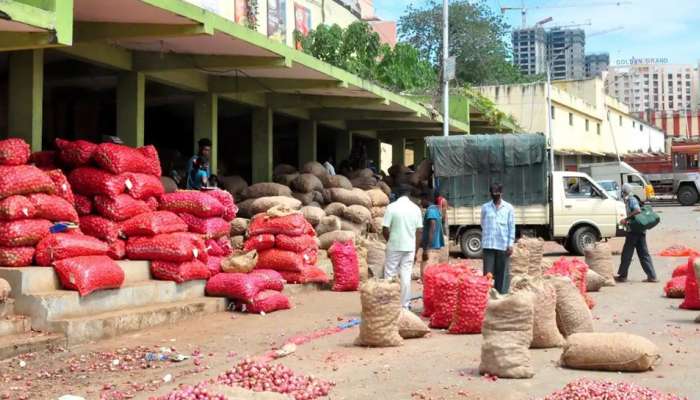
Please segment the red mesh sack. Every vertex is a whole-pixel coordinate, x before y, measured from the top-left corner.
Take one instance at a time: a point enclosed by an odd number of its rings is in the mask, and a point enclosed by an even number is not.
[[[313,249],[318,249],[318,245],[316,241],[316,237],[311,235],[306,234],[299,236],[290,236],[283,234],[278,234],[275,239],[275,247],[280,248],[278,249],[301,253]]]
[[[67,201],[72,205],[75,203],[74,193],[73,192],[69,182],[63,172],[59,169],[54,169],[45,172],[54,183],[55,187],[55,194],[61,197]]]
[[[280,291],[283,290],[283,286],[285,281],[281,273],[277,271],[268,269],[256,269],[249,273],[260,277],[265,280],[265,284],[267,289]]]
[[[673,245],[663,250],[659,254],[660,256],[673,257],[687,257],[696,256],[700,255],[700,253],[695,250],[684,245]]]
[[[97,148],[97,144],[83,140],[70,141],[58,138],[55,141],[56,148],[58,149],[58,157],[62,164],[72,167],[79,167],[90,163]]]
[[[430,319],[430,327],[437,329],[445,329],[450,327],[457,304],[457,289],[459,281],[459,277],[449,272],[444,272],[439,274],[435,278],[434,301],[433,303],[434,309]]]
[[[143,200],[150,197],[159,196],[166,192],[159,176],[157,176],[139,173],[127,173],[126,185],[128,192],[134,198]]]
[[[157,176],[161,176],[161,172],[160,163],[157,152],[154,147],[150,145],[139,148],[134,148],[123,145],[112,143],[101,143],[97,148],[93,156],[95,162],[102,168],[114,174],[121,174],[129,172],[142,173]]]
[[[28,246],[24,247],[0,247],[0,266],[7,267],[23,267],[32,265],[36,248]]]
[[[53,225],[49,220],[33,219],[31,220],[21,220],[6,222],[0,222],[0,246],[14,247],[23,246],[35,246],[39,241],[50,233],[50,229]]]
[[[244,251],[248,252],[254,249],[259,251],[271,249],[274,247],[276,239],[274,235],[270,234],[262,234],[249,237],[244,244]]]
[[[588,266],[587,264],[579,259],[563,257],[554,262],[552,266],[544,273],[547,275],[555,275],[569,277],[580,292],[588,304],[589,308],[593,308],[594,304],[595,304],[592,298],[587,294],[586,277]]]
[[[211,259],[212,256],[217,257],[222,257],[226,255],[224,250],[222,248],[217,240],[212,239],[208,239],[205,241],[206,249],[207,247],[207,252]]]
[[[274,281],[263,276],[254,274],[232,273],[219,273],[209,279],[205,288],[206,294],[210,296],[220,297],[224,297],[245,302],[252,302],[257,294],[263,290],[275,290],[280,291],[284,287],[281,283]]]
[[[158,199],[155,197],[150,197],[145,200],[149,208],[153,211],[157,211],[160,207],[160,205]]]
[[[423,282],[424,286],[423,291],[423,311],[422,315],[425,317],[430,317],[434,311],[434,304],[436,277],[441,273],[448,273],[457,276],[464,274],[472,274],[467,261],[463,263],[451,264],[436,264],[428,266],[424,271],[423,278]]]
[[[26,195],[36,193],[42,193],[53,194],[56,190],[53,182],[45,172],[32,165],[20,165],[16,166],[0,166],[0,200],[13,195]]]
[[[187,226],[183,220],[174,213],[167,211],[154,211],[141,214],[131,218],[121,223],[121,230],[127,237],[138,236],[152,236],[160,234],[179,232],[187,232]]]
[[[210,276],[214,276],[219,273],[222,273],[221,262],[222,264],[223,257],[209,255],[206,265],[210,273]]]
[[[54,263],[54,268],[57,273],[62,286],[66,289],[78,291],[81,297],[87,295],[97,290],[110,289],[118,288],[122,286],[125,276],[123,270],[117,265],[115,261],[106,256],[81,256],[61,260]]]
[[[229,236],[223,236],[218,239],[217,238],[217,243],[223,252],[223,256],[228,256],[232,254],[233,253],[233,249],[230,238]]]
[[[43,170],[51,170],[56,169],[56,159],[57,155],[55,151],[38,151],[31,154],[29,162],[33,164],[39,168]]]
[[[685,298],[685,289],[687,277],[688,276],[682,275],[680,276],[674,277],[667,282],[664,288],[664,292],[666,297],[671,298]]]
[[[121,233],[121,229],[119,224],[100,216],[92,215],[88,215],[86,216],[80,217],[80,221],[79,225],[82,231],[86,235],[91,236],[109,243],[112,243],[118,240]]]
[[[256,295],[251,303],[245,305],[245,312],[257,314],[262,313],[270,313],[279,310],[290,309],[291,305],[289,300],[285,295],[278,291],[270,290],[265,290]]]
[[[181,213],[180,217],[187,225],[190,232],[201,234],[207,239],[213,238],[215,239],[229,234],[230,230],[230,224],[222,218],[217,217],[207,218],[199,218],[193,215],[185,213]]]
[[[328,250],[328,254],[333,264],[334,282],[332,288],[333,291],[355,291],[358,289],[360,280],[358,259],[353,242],[334,242]]]
[[[177,283],[182,283],[187,281],[208,279],[210,276],[210,272],[206,264],[198,260],[193,260],[179,263],[177,262],[153,261],[150,268],[152,276],[159,280],[173,281]]]
[[[75,208],[79,216],[83,216],[91,214],[93,210],[93,201],[88,197],[79,194],[75,194]]]
[[[205,246],[203,241],[187,234],[181,233],[171,233],[169,234],[161,234],[150,237],[132,237],[128,239],[126,247],[127,258],[133,260],[159,260],[179,263],[183,262],[190,261],[196,258],[203,261],[202,250]]]
[[[114,175],[96,168],[90,167],[81,167],[69,172],[68,179],[74,191],[75,192],[87,196],[103,195],[113,197],[123,193],[126,189],[126,175]]]
[[[267,269],[272,269],[278,271],[282,271],[301,272],[304,265],[303,257],[300,254],[283,250],[274,249],[259,251],[258,263],[257,263],[256,268]]]
[[[0,200],[0,220],[9,221],[34,218],[36,214],[36,209],[32,203],[27,197],[16,195]]]
[[[453,317],[449,328],[449,332],[455,334],[476,334],[481,333],[482,325],[488,301],[488,294],[492,284],[491,276],[478,276],[467,274],[463,274],[458,279],[457,294],[457,302]]]
[[[122,194],[115,197],[100,196],[96,196],[94,200],[94,205],[97,212],[103,216],[114,221],[123,221],[144,213],[150,213],[151,210],[146,203],[140,200],[137,200],[126,194]]]
[[[107,254],[111,259],[116,260],[121,260],[125,258],[126,252],[126,242],[123,240],[117,240],[109,244],[109,249]]]
[[[36,209],[35,217],[41,219],[46,219],[55,222],[69,222],[78,223],[78,215],[73,205],[63,198],[55,195],[49,195],[40,193],[27,196]]]
[[[229,192],[219,189],[213,189],[211,190],[207,190],[206,193],[211,196],[218,200],[224,207],[224,212],[222,216],[226,221],[231,221],[236,218],[238,212],[238,208],[235,204],[233,196]]]
[[[686,263],[679,265],[674,269],[672,273],[672,277],[684,276],[688,274],[688,265],[689,264]]]
[[[679,308],[696,310],[700,309],[700,296],[696,273],[694,266],[694,264],[698,259],[694,257],[690,257],[688,261],[685,290],[684,300]]]
[[[160,197],[160,203],[161,209],[171,211],[178,214],[187,213],[195,216],[199,218],[206,218],[221,217],[224,213],[224,206],[216,199],[203,192],[197,191],[178,191],[171,193],[166,193]]]
[[[50,266],[53,262],[68,258],[81,256],[106,255],[109,250],[108,244],[90,236],[78,234],[58,233],[48,235],[37,244],[35,257],[37,265],[46,266]]]
[[[15,138],[8,138],[10,139],[0,140],[0,165],[22,165],[28,163],[31,153],[30,147],[23,139]]]
[[[300,272],[280,271],[280,273],[286,282],[292,284],[303,284],[315,283],[326,284],[331,280],[324,271],[313,265],[304,265]]]
[[[282,234],[290,236],[299,236],[308,232],[308,223],[302,213],[295,213],[281,217],[271,217],[264,213],[262,213],[255,216],[250,223],[248,230],[248,234],[252,236],[266,233],[275,235]]]

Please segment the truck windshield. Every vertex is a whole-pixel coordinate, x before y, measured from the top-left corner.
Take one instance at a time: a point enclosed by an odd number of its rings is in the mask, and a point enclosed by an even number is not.
[[[563,177],[563,183],[567,199],[568,198],[580,198],[603,197],[593,185],[590,181],[584,178],[580,177]]]
[[[627,182],[632,185],[641,186],[642,186],[643,188],[644,184],[642,180],[639,176],[633,175],[628,175],[627,178]]]

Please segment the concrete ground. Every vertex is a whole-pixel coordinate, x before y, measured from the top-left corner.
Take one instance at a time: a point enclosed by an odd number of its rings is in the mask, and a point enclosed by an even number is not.
[[[674,267],[685,260],[655,256],[654,261],[661,282],[656,284],[642,283],[643,274],[637,260],[633,261],[629,282],[592,294],[597,304],[593,311],[596,330],[601,331],[622,331],[641,335],[658,344],[663,358],[653,371],[636,374],[623,374],[567,370],[557,366],[560,349],[532,350],[536,376],[527,380],[491,380],[478,376],[481,335],[451,335],[435,330],[427,338],[407,341],[399,348],[373,349],[353,347],[358,328],[317,339],[299,347],[295,353],[278,361],[297,371],[337,382],[330,399],[538,399],[562,387],[568,382],[584,377],[631,382],[694,399],[700,399],[700,366],[697,355],[700,350],[700,325],[692,323],[699,312],[678,309],[681,300],[662,298],[663,283],[669,278]],[[67,394],[79,395],[89,399],[147,398],[166,393],[181,383],[194,383],[217,375],[245,356],[261,354],[292,336],[335,325],[342,321],[359,316],[360,304],[358,293],[336,293],[324,291],[297,295],[293,299],[294,309],[265,316],[221,313],[78,347],[31,354],[0,363],[0,399],[52,399]],[[700,214],[691,208],[665,207],[657,209],[662,215],[662,224],[649,233],[648,242],[653,255],[671,244],[683,244],[700,249]],[[178,352],[196,357],[179,363],[163,362],[147,363],[142,360],[144,351],[171,346]],[[560,257],[564,250],[554,244],[547,244],[547,257]],[[612,249],[621,249],[622,240],[613,239]],[[164,382],[168,374],[173,380]]]

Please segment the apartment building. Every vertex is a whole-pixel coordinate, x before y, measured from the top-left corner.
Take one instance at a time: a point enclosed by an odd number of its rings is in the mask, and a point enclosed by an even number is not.
[[[547,43],[545,30],[540,26],[530,28],[515,30],[512,34],[513,60],[515,66],[519,68],[520,72],[525,75],[531,75],[542,74],[546,72],[547,64]]]
[[[610,61],[610,57],[608,53],[595,53],[591,54],[587,54],[585,57],[585,74],[586,78],[602,77],[603,73],[607,71],[609,67]]]
[[[537,25],[533,27],[514,30],[512,34],[513,61],[523,75],[545,74],[549,61],[552,66],[552,80],[583,79],[586,75],[585,42],[585,31],[578,29],[571,29],[553,28],[547,31],[541,26]]]

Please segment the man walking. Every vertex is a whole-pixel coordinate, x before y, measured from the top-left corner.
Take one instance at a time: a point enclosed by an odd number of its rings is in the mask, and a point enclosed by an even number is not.
[[[639,258],[643,270],[647,276],[644,282],[654,283],[658,281],[646,241],[646,232],[633,232],[628,229],[626,234],[625,241],[622,252],[620,265],[618,271],[618,275],[614,278],[618,282],[623,282],[627,281],[628,272],[635,249]],[[622,185],[622,196],[626,206],[627,214],[627,218],[623,219],[620,224],[627,226],[633,217],[641,212],[641,207],[639,201],[636,196],[632,194],[632,187],[628,182]]]
[[[425,210],[425,214],[423,220],[423,227],[421,245],[423,252],[423,261],[421,269],[421,278],[425,266],[448,261],[441,259],[442,250],[445,245],[442,223],[443,219],[440,208],[434,203],[435,197],[433,189],[428,189],[422,194],[421,205]]]
[[[194,177],[197,171],[194,170],[195,166],[195,161],[201,157],[205,160],[209,160],[211,154],[211,150],[212,142],[207,138],[201,138],[198,142],[198,154],[190,158],[187,165],[187,176],[186,189],[197,189]],[[204,171],[207,177],[211,176],[211,173],[208,162]]]
[[[401,288],[401,303],[404,308],[409,308],[411,297],[411,275],[417,246],[422,237],[422,217],[420,208],[410,200],[409,195],[411,191],[411,187],[407,185],[401,185],[396,189],[397,199],[386,208],[383,223],[383,235],[387,242],[384,278],[391,278],[399,275]]]
[[[483,254],[483,274],[491,273],[494,279],[494,286],[500,294],[508,293],[510,282],[510,258],[515,237],[515,231],[514,210],[511,204],[502,199],[502,184],[495,183],[490,186],[491,200],[483,205],[481,211],[482,244]]]

